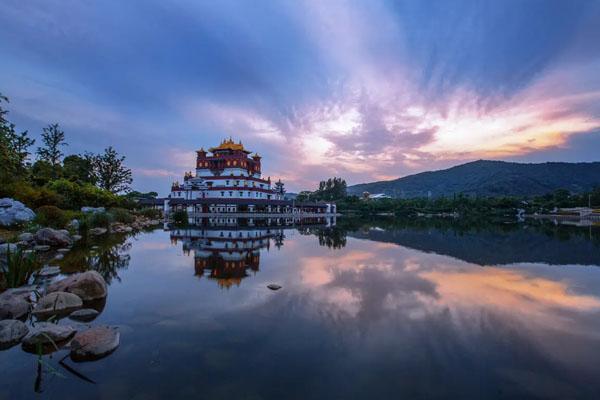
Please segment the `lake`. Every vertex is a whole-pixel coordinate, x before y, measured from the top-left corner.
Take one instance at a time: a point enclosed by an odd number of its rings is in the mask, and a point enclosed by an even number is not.
[[[338,219],[281,222],[224,220],[201,220],[194,227],[148,231],[131,236],[112,236],[94,243],[80,244],[60,262],[64,274],[88,268],[97,269],[109,283],[107,300],[93,326],[103,324],[119,326],[121,345],[112,355],[94,362],[73,363],[64,349],[44,357],[38,369],[38,356],[24,352],[19,345],[0,353],[0,399],[160,399],[165,398],[244,399],[538,398],[600,398],[600,226],[562,226],[549,221],[477,223],[450,220]],[[64,318],[59,324],[86,326]],[[268,284],[281,285],[281,290],[269,290]]]

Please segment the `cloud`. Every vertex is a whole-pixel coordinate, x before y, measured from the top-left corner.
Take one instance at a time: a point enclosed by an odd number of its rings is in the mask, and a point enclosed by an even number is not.
[[[193,169],[194,150],[232,136],[264,156],[264,173],[287,181],[289,190],[309,189],[330,175],[341,175],[351,183],[395,177],[481,158],[538,159],[541,153],[556,160],[576,157],[570,142],[600,129],[599,82],[600,52],[595,44],[600,32],[600,5],[596,2],[425,2],[416,1],[326,2],[308,0],[300,3],[258,1],[250,5],[227,1],[217,3],[147,1],[141,6],[121,3],[7,2],[0,18],[2,24],[0,90],[12,99],[11,112],[20,128],[38,132],[45,123],[58,122],[64,126],[74,151],[98,151],[110,144],[122,151],[142,178],[140,189],[166,191],[170,173]]]

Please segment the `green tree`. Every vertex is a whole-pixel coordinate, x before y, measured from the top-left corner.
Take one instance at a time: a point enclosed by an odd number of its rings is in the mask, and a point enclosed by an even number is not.
[[[63,163],[63,175],[65,178],[78,183],[86,183],[95,184],[96,180],[94,172],[94,155],[87,153],[83,155],[70,155],[64,158]]]
[[[47,162],[53,167],[54,171],[53,177],[58,177],[58,172],[63,154],[61,150],[61,146],[66,146],[64,132],[60,129],[58,124],[50,124],[47,128],[43,128],[42,139],[44,146],[37,149],[37,152],[39,160]]]
[[[97,184],[100,188],[107,190],[113,193],[127,192],[130,188],[130,184],[132,183],[132,171],[124,165],[125,157],[119,155],[111,146],[106,149],[105,150],[104,154],[100,154],[94,157],[92,163],[93,161],[94,172]]]

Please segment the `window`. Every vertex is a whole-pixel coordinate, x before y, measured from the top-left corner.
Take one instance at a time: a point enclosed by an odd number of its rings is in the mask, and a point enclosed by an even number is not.
[[[228,180],[226,180],[226,186],[229,186],[230,181]]]
[[[231,191],[229,191],[229,197],[232,197],[233,196],[233,192]]]
[[[243,197],[243,192],[239,192],[239,197]]]
[[[224,197],[225,196],[224,191],[219,192],[221,193],[221,197]]]

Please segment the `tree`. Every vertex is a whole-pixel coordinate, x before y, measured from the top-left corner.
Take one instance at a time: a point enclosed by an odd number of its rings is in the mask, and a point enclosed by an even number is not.
[[[15,178],[25,175],[27,166],[27,159],[29,154],[28,149],[35,141],[27,136],[29,132],[25,131],[18,134],[15,129],[15,125],[9,122],[5,117],[8,111],[3,109],[1,103],[3,101],[8,103],[8,98],[0,94],[0,176],[3,182],[11,181]]]
[[[55,170],[54,177],[57,177],[60,164],[63,154],[60,147],[67,145],[64,139],[64,132],[60,130],[58,124],[51,124],[44,128],[43,127],[42,140],[45,146],[38,148],[37,152],[39,160],[49,163]]]
[[[124,165],[125,157],[120,155],[110,146],[105,149],[104,154],[100,154],[93,157],[93,165],[94,173],[98,186],[113,193],[125,192],[129,191],[132,180],[132,171]]]
[[[93,161],[95,156],[89,153],[82,155],[70,155],[64,158],[63,163],[63,174],[65,178],[78,183],[85,183],[96,184],[96,178],[94,172],[94,163]]]

